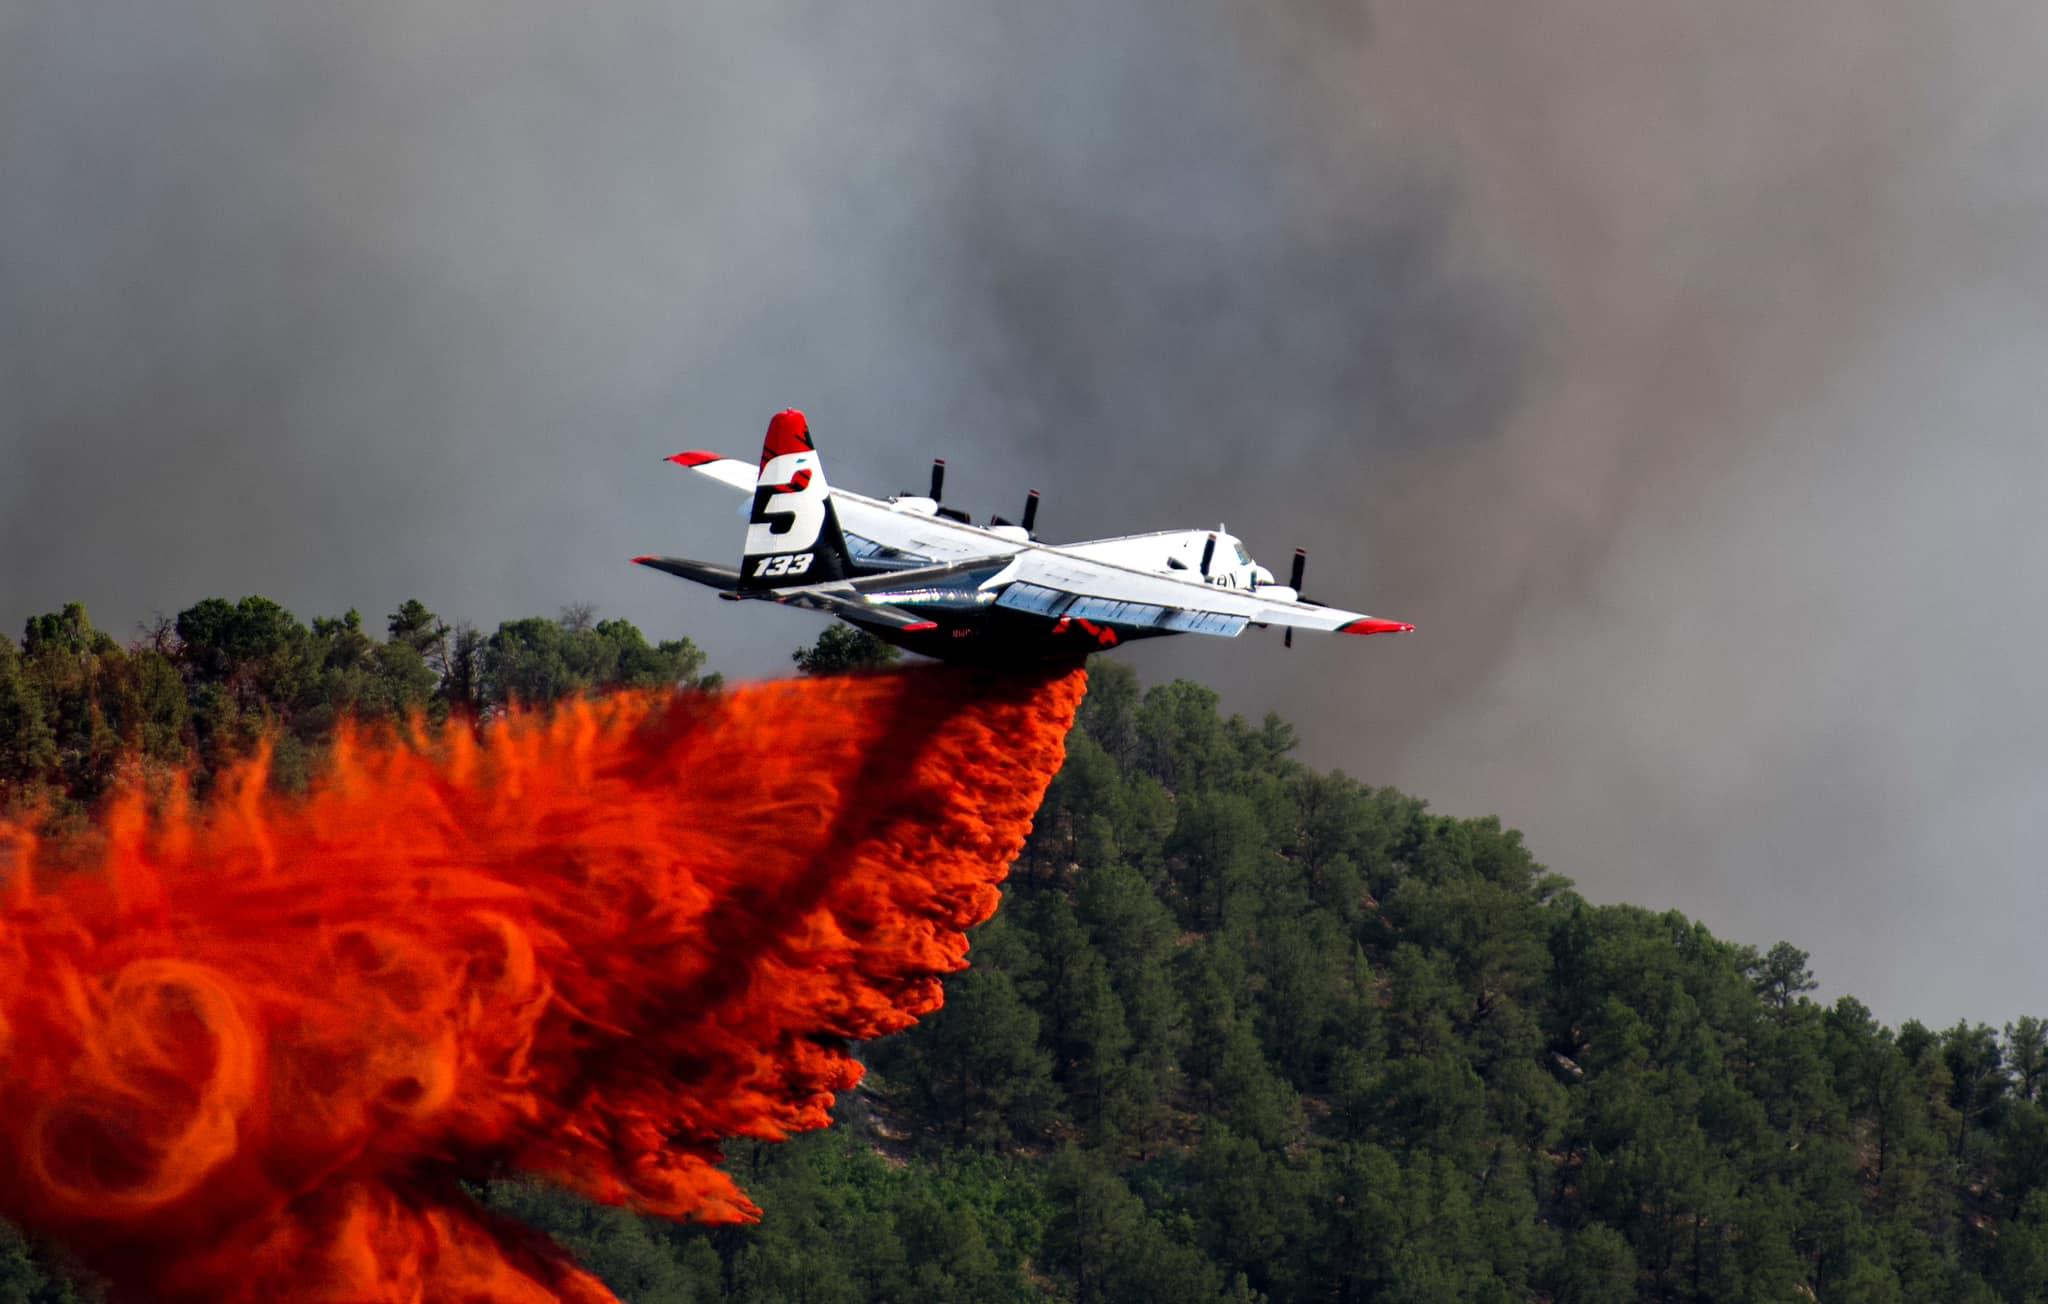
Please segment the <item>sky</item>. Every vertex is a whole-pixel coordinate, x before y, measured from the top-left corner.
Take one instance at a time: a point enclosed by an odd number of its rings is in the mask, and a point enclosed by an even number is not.
[[[1277,571],[1305,545],[1312,596],[1419,625],[1401,639],[1171,640],[1128,652],[1146,679],[1200,678],[1233,710],[1293,719],[1307,761],[1417,793],[1448,814],[1497,813],[1589,898],[1684,910],[1731,940],[1804,946],[1828,996],[1852,992],[1888,1020],[2003,1022],[2047,1002],[2048,697],[2036,687],[2048,620],[2039,362],[2048,346],[2048,16],[2017,0],[1780,3],[1136,0],[884,0],[852,8],[803,0],[358,0],[18,0],[0,6],[0,629],[75,599],[119,635],[207,596],[264,593],[308,617],[360,607],[373,623],[408,597],[480,625],[586,602],[661,637],[691,636],[729,676],[780,674],[817,625],[799,612],[738,610],[626,560],[644,551],[729,560],[741,531],[728,498],[660,460],[685,447],[752,455],[773,410],[805,408],[834,482],[877,493],[916,488],[943,454],[953,503],[1014,516],[1036,486],[1048,539],[1225,523]]]

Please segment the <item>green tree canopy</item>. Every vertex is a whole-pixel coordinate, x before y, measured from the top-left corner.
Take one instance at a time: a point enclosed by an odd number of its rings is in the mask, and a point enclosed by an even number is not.
[[[793,651],[792,658],[801,673],[813,675],[827,675],[882,668],[900,660],[900,651],[865,631],[839,622],[828,624],[813,644]]]

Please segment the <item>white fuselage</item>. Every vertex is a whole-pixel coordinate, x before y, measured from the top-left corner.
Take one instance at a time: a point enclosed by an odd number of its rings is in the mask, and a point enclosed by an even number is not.
[[[1058,545],[1036,544],[1040,550],[1098,561],[1135,570],[1247,592],[1257,589],[1263,597],[1292,601],[1296,595],[1289,587],[1275,584],[1273,574],[1250,557],[1240,540],[1221,530],[1170,530]],[[1013,526],[977,527],[940,517],[931,498],[906,496],[877,500],[835,489],[834,494],[870,510],[848,513],[848,531],[888,548],[927,557],[986,555],[1000,550],[989,546],[991,533],[1020,551],[1031,542],[1022,530]]]
[[[1060,551],[1136,569],[1150,571],[1184,579],[1199,579],[1213,586],[1247,591],[1272,585],[1273,575],[1251,559],[1239,540],[1221,531],[1163,531],[1060,546]]]

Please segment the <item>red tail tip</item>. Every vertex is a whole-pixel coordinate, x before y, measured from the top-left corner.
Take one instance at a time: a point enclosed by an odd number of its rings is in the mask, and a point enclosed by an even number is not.
[[[813,450],[814,446],[804,414],[799,410],[793,408],[777,413],[771,420],[764,440],[762,466],[774,457]]]
[[[694,467],[720,459],[720,454],[702,451],[685,451],[669,456],[663,460],[685,467]]]
[[[1366,617],[1352,621],[1340,627],[1337,632],[1361,636],[1388,633],[1399,633],[1412,632],[1416,626],[1410,623]]]

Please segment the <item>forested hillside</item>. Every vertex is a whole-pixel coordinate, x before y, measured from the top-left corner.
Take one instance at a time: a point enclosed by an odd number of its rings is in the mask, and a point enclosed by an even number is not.
[[[1098,658],[1087,704],[997,917],[976,933],[971,968],[948,980],[946,1007],[909,1032],[865,1047],[870,1074],[831,1130],[781,1145],[734,1144],[730,1165],[766,1215],[758,1226],[709,1230],[643,1220],[507,1176],[478,1197],[556,1236],[628,1300],[1596,1300],[2048,1301],[2048,1031],[2041,1022],[1887,1029],[1851,997],[1817,1005],[1803,952],[1726,943],[1676,913],[1586,902],[1495,820],[1435,816],[1420,799],[1299,765],[1288,724],[1223,717],[1213,692],[1183,681],[1141,690],[1127,667]],[[93,630],[78,607],[31,621],[22,643],[0,638],[0,802],[77,822],[132,755],[200,772],[274,734],[283,783],[303,784],[338,718],[468,710],[625,684],[698,683],[703,657],[686,641],[651,646],[631,625],[582,613],[455,631],[409,602],[374,636],[355,615],[305,625],[263,599],[202,602],[130,648]],[[0,1226],[0,1302],[94,1295]],[[836,673],[874,660],[875,647],[839,630],[798,655],[805,672]]]

